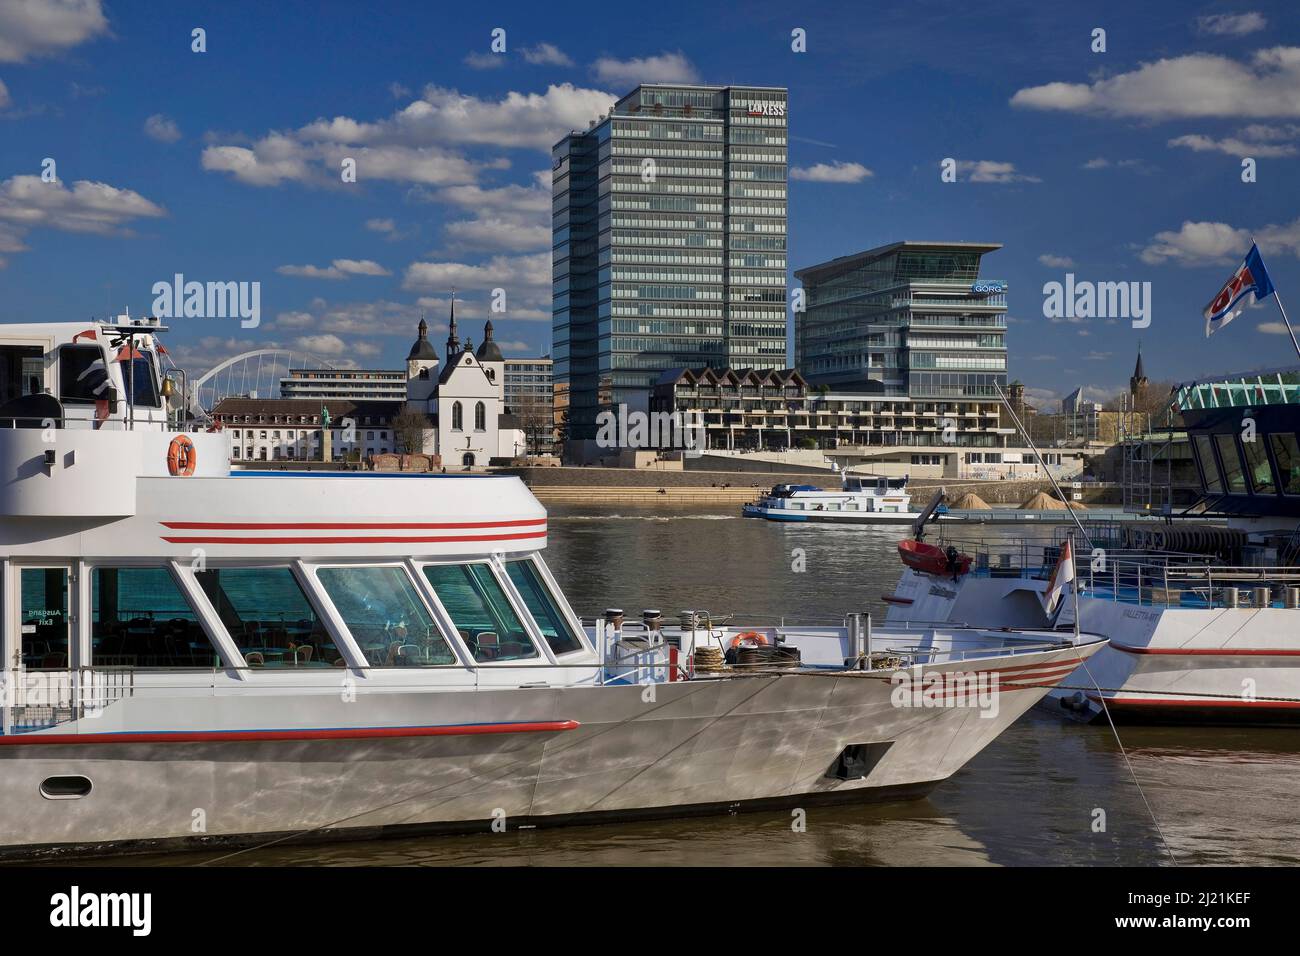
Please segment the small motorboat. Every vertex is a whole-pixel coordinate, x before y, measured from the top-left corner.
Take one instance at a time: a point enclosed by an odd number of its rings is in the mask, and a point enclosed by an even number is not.
[[[899,557],[906,566],[919,572],[940,576],[960,576],[968,573],[972,562],[972,556],[958,552],[955,559],[955,568],[950,561],[949,554],[944,548],[919,541],[909,539],[898,542]]]

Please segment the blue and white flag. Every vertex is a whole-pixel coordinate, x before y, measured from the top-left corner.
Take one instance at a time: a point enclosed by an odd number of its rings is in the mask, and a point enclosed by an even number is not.
[[[1252,303],[1258,303],[1272,294],[1275,290],[1256,245],[1253,244],[1244,262],[1205,308],[1203,314],[1206,320],[1206,338],[1244,312],[1245,304],[1242,300],[1248,295],[1253,295]]]

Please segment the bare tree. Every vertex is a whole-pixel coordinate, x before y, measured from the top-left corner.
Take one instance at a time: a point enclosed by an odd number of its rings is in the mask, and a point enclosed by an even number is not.
[[[405,454],[423,453],[425,431],[431,427],[428,416],[424,412],[412,407],[406,407],[392,418],[391,422],[396,450]]]

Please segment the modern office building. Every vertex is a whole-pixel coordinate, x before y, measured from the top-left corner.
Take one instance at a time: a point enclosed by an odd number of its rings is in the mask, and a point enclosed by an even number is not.
[[[548,355],[538,358],[504,359],[504,402],[526,433],[528,454],[551,454],[554,448],[555,438],[555,399],[553,361]]]
[[[786,365],[787,93],[783,88],[642,84],[584,130],[568,134],[553,147],[553,348],[556,381],[569,385],[569,439],[593,440],[602,399],[645,410],[652,388],[664,369],[709,365],[780,368]]]
[[[405,401],[407,397],[407,378],[403,370],[323,369],[289,369],[287,376],[280,379],[280,396],[284,398],[362,402],[369,401]]]
[[[997,386],[1006,387],[1006,282],[979,276],[982,257],[1001,248],[1000,244],[900,241],[796,271],[805,293],[805,310],[795,314],[795,365],[812,386],[826,386],[834,390],[908,396],[917,399],[997,399]]]

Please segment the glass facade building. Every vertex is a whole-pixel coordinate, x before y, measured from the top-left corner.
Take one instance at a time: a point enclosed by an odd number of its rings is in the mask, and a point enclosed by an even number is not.
[[[810,384],[835,390],[942,399],[997,399],[997,386],[1006,389],[1006,281],[980,278],[981,257],[1002,247],[998,244],[907,242],[899,242],[799,270],[795,274],[805,289],[805,309],[795,315],[795,366]]]
[[[651,389],[663,370],[679,367],[726,366],[765,369],[786,366],[787,93],[783,88],[644,85],[630,92],[585,131],[570,133],[553,148],[553,352],[556,381],[569,387],[569,438],[594,439],[598,411],[607,402],[646,409]]]

